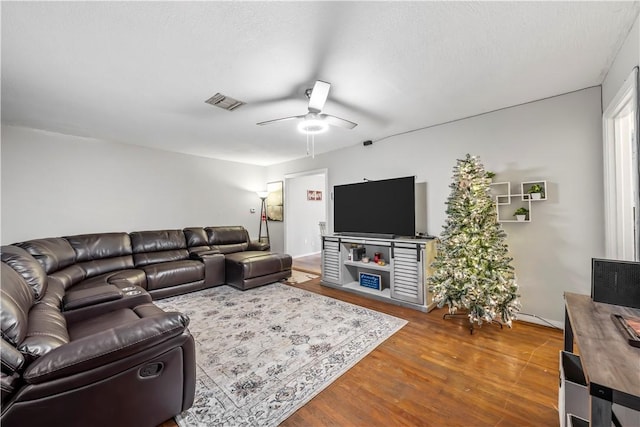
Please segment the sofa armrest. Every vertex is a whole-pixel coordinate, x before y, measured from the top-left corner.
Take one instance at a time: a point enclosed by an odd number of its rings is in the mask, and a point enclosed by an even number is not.
[[[189,319],[186,315],[175,312],[170,312],[155,316],[144,318],[131,323],[97,333],[63,345],[34,361],[25,371],[23,377],[28,384],[37,384],[65,377],[99,367],[114,361],[120,360],[136,353],[152,347],[180,334],[188,327]]]
[[[270,244],[268,243],[257,241],[250,241],[248,246],[248,250],[251,251],[268,251],[270,248]]]
[[[190,258],[203,262],[205,266],[205,286],[213,286],[220,285],[225,283],[225,257],[217,250],[211,250],[207,251],[191,252]]]
[[[74,290],[73,289],[68,291],[63,298],[63,309],[64,311],[77,309],[88,306],[120,299],[123,297],[122,291],[113,285],[104,285],[89,288]]]
[[[217,249],[208,249],[202,248],[204,249],[194,249],[189,252],[189,255],[191,259],[202,260],[202,257],[212,255],[221,254],[221,252]]]

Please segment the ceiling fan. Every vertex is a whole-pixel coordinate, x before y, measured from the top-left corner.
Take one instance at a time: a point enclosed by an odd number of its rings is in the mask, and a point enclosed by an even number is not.
[[[309,99],[308,114],[277,119],[257,123],[257,125],[264,125],[291,120],[302,120],[298,125],[298,129],[303,133],[310,135],[321,133],[327,130],[330,125],[348,129],[352,129],[358,125],[353,122],[334,116],[322,113],[331,86],[330,83],[318,80],[312,89],[307,89],[305,93]]]

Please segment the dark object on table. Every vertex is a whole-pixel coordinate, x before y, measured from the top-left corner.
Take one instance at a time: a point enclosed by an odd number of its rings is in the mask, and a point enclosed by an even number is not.
[[[625,338],[631,346],[640,348],[640,318],[636,317],[634,318],[630,318],[617,314],[612,314],[611,317],[614,322],[618,328],[623,334]]]
[[[592,261],[592,285],[591,296],[594,302],[599,302],[635,308],[640,308],[640,262],[599,259],[594,258]]]

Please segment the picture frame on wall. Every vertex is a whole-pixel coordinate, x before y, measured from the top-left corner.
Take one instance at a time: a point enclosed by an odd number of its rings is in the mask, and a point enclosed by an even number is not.
[[[267,183],[267,191],[268,193],[266,201],[267,209],[267,219],[271,221],[283,221],[284,204],[283,189],[283,181],[278,181],[274,182]]]
[[[322,201],[322,191],[320,190],[307,190],[307,200],[310,201]]]

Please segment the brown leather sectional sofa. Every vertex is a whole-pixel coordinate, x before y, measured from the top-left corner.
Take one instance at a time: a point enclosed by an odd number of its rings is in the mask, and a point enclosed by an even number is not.
[[[93,234],[32,240],[2,247],[2,281],[0,291],[1,355],[2,426],[154,426],[189,408],[193,403],[195,388],[195,358],[194,341],[187,328],[190,319],[181,313],[167,313],[153,304],[152,300],[228,283],[243,290],[273,282],[291,276],[291,256],[268,252],[268,245],[250,241],[247,231],[242,227],[192,227],[187,229]]]

